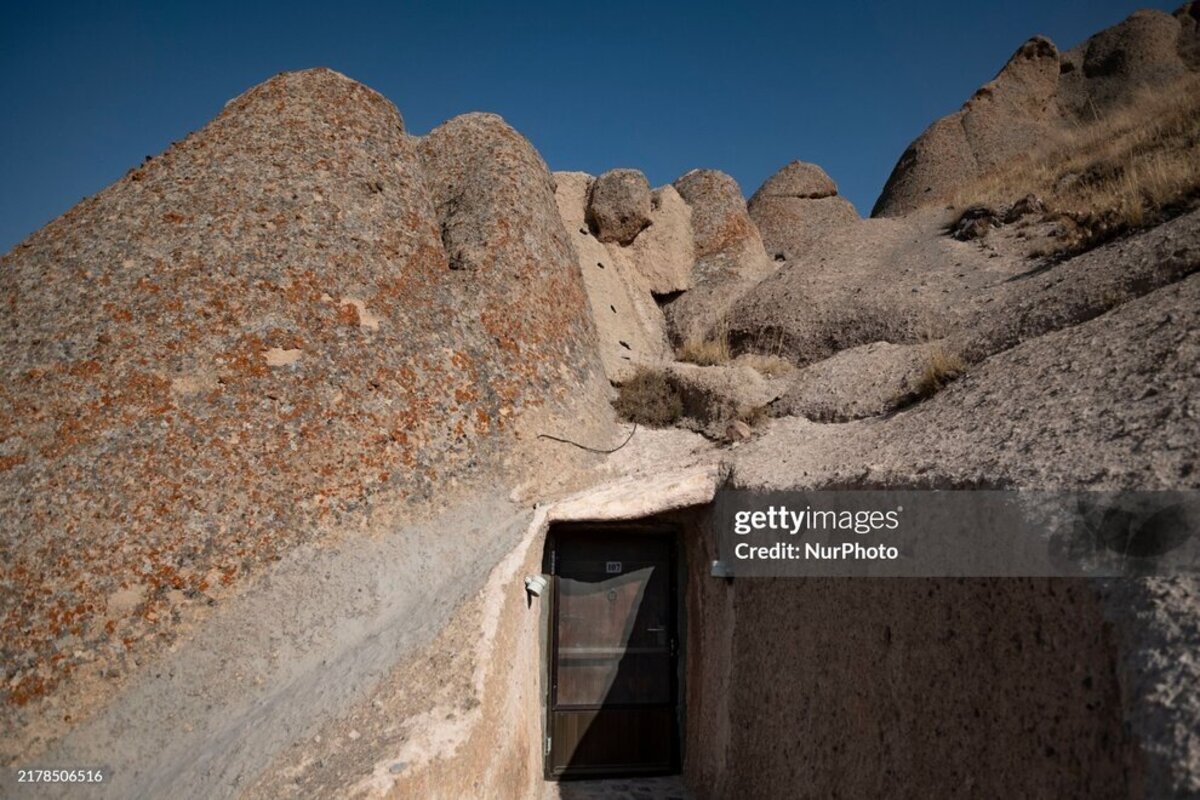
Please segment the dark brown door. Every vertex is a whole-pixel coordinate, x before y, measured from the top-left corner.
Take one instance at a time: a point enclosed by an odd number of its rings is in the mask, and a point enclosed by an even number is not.
[[[551,568],[554,586],[549,733],[548,774],[560,777],[668,773],[677,770],[676,654],[673,536],[658,529],[584,527],[555,532],[552,543]]]

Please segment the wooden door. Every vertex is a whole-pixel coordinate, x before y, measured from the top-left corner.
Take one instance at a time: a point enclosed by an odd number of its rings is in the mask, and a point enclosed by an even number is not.
[[[654,529],[609,528],[599,526],[556,532],[552,540],[551,565],[553,592],[547,773],[555,777],[660,774],[677,771],[676,657],[675,590],[672,534]]]

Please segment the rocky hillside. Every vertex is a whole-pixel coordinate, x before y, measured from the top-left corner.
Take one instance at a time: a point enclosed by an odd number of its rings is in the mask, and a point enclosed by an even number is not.
[[[1021,46],[994,79],[980,88],[960,110],[933,123],[901,156],[872,212],[873,216],[895,217],[924,206],[947,202],[975,180],[1005,172],[1032,153],[1049,151],[1065,141],[1071,150],[1079,150],[1078,139],[1088,127],[1110,125],[1113,117],[1149,100],[1151,107],[1140,113],[1143,122],[1154,113],[1153,101],[1168,86],[1185,82],[1177,97],[1196,92],[1194,80],[1200,68],[1200,4],[1190,1],[1171,15],[1154,10],[1140,11],[1063,53],[1048,39],[1037,35]]]
[[[0,656],[0,764],[116,762],[112,796],[533,796],[540,790],[539,629],[518,577],[537,570],[549,520],[630,518],[707,505],[721,489],[854,487],[1200,489],[1200,222],[1193,85],[1200,67],[1200,10],[1191,2],[1173,15],[1142,11],[1065,54],[1038,36],[958,112],[936,123],[902,156],[871,218],[862,219],[818,165],[787,163],[749,199],[729,174],[700,168],[656,188],[637,169],[552,174],[530,143],[494,114],[465,114],[417,138],[383,96],[328,69],[281,74],[235,98],[214,121],[25,240],[0,262],[0,296],[9,312],[0,335]],[[685,762],[685,775],[701,798],[749,785],[762,796],[838,793],[844,768],[811,768],[799,787],[794,764],[833,764],[822,730],[854,731],[847,743],[874,742],[871,715],[847,712],[837,676],[869,670],[921,737],[975,736],[961,752],[987,755],[989,740],[961,703],[914,715],[927,688],[891,683],[961,631],[994,648],[986,658],[960,642],[953,674],[972,675],[973,697],[997,662],[1014,665],[988,702],[1060,703],[1077,738],[1056,749],[1063,715],[1023,713],[993,720],[1022,741],[1038,766],[1011,779],[1028,793],[1073,786],[1081,759],[1109,760],[1090,789],[1115,796],[1191,797],[1200,791],[1199,682],[1200,592],[1192,578],[1115,582],[922,582],[873,588],[874,610],[929,603],[930,613],[906,619],[909,644],[845,634],[844,620],[819,621],[831,644],[807,662],[832,676],[820,703],[739,689],[715,736],[694,738],[711,760]],[[746,668],[777,675],[799,630],[770,608],[837,607],[857,596],[851,583],[785,582],[738,589],[697,580],[695,593],[720,620],[743,609]],[[899,747],[854,750],[857,786],[880,786],[901,769],[934,797],[959,791],[976,766]],[[994,609],[1015,609],[1062,632],[1058,675],[1036,669],[1039,636]],[[1076,645],[1101,660],[1097,680],[1070,672]],[[727,667],[693,654],[696,670]]]

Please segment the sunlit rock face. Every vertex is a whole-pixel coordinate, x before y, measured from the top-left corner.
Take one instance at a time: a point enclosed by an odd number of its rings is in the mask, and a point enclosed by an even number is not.
[[[552,414],[601,385],[596,343],[573,251],[557,216],[550,173],[530,144],[495,115],[473,115],[448,122],[421,142],[406,134],[401,116],[383,96],[333,71],[320,69],[278,75],[231,101],[214,121],[45,227],[4,257],[0,285],[6,315],[0,338],[0,512],[4,518],[0,636],[5,672],[0,694],[13,708],[49,691],[80,664],[76,651],[123,654],[140,639],[167,629],[173,608],[233,582],[296,544],[340,527],[367,527],[378,503],[424,499],[456,478],[483,475],[505,454],[529,409]]]

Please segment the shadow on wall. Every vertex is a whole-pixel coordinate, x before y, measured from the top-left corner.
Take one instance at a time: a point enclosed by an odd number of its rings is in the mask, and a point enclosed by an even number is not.
[[[734,620],[725,785],[752,797],[827,796],[887,796],[902,786],[904,796],[1141,797],[1141,765],[1136,744],[1124,730],[1112,630],[1103,619],[1094,586],[1079,579],[742,579],[734,582]],[[694,783],[701,798],[712,796]]]

